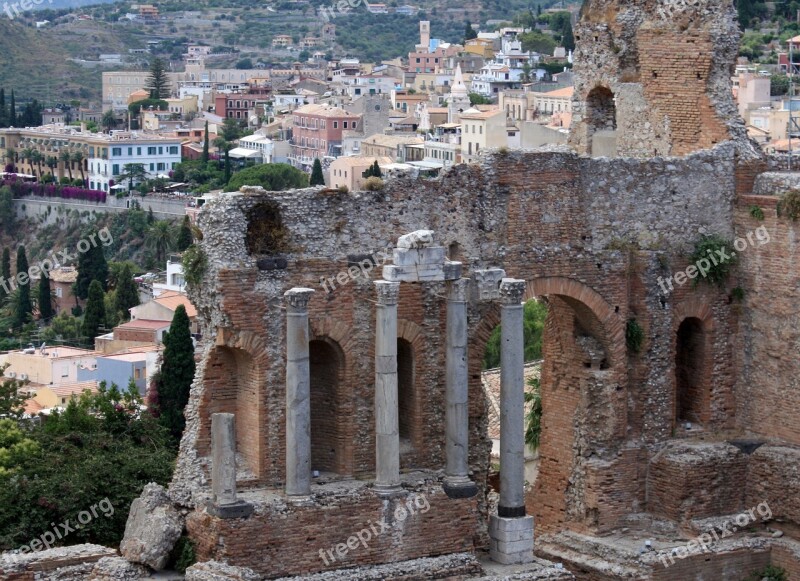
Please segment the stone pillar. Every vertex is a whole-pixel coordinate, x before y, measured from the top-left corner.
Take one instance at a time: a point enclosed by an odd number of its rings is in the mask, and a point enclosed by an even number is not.
[[[391,495],[401,490],[399,475],[399,433],[397,355],[397,306],[400,283],[380,280],[375,282],[378,297],[376,319],[375,376],[376,457],[376,477],[375,488],[378,493]]]
[[[310,427],[310,379],[309,346],[308,303],[313,290],[306,288],[294,288],[287,291],[284,295],[287,305],[286,378],[286,494],[292,496],[310,496],[311,469],[310,462],[311,450]]]
[[[238,500],[236,488],[236,451],[235,418],[234,414],[226,413],[213,413],[211,419],[212,463],[211,479],[212,483],[212,501],[207,508],[208,512],[220,518],[232,518],[248,516],[254,508],[248,503]]]
[[[530,562],[533,558],[533,518],[525,515],[524,487],[524,366],[523,313],[522,299],[525,291],[525,281],[506,278],[500,284],[501,320],[501,414],[500,445],[500,496],[497,515],[490,516],[490,554],[492,559],[501,563],[519,563]]]
[[[468,472],[469,433],[468,418],[468,373],[467,344],[468,338],[467,303],[468,279],[458,279],[447,283],[446,370],[446,474],[444,482],[444,489],[449,498],[467,498],[477,494],[477,486],[469,479]]]

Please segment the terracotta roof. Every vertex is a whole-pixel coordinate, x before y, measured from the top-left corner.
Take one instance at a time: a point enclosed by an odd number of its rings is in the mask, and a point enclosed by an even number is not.
[[[163,293],[157,298],[154,301],[172,311],[176,310],[178,306],[182,304],[186,309],[189,318],[193,318],[197,316],[197,312],[196,309],[189,300],[186,294],[175,291],[168,291]]]
[[[358,118],[361,116],[353,114],[338,107],[334,107],[324,104],[310,104],[297,108],[294,112],[294,114],[309,114],[324,117],[349,117]]]
[[[362,144],[373,145],[378,145],[386,147],[394,147],[398,145],[409,144],[417,144],[424,143],[424,138],[419,136],[406,134],[402,135],[387,135],[378,133],[370,136],[363,140],[362,139]]]
[[[88,390],[93,393],[98,393],[97,382],[95,381],[87,381],[81,382],[67,384],[63,384],[56,386],[47,386],[46,389],[49,389],[57,396],[63,397],[75,395],[79,395],[86,390]]]
[[[44,409],[42,405],[41,405],[33,399],[29,399],[24,402],[24,409],[25,413],[31,416],[37,415],[42,409]]]
[[[551,97],[572,97],[574,93],[574,87],[567,87],[555,90],[544,93],[544,96]]]

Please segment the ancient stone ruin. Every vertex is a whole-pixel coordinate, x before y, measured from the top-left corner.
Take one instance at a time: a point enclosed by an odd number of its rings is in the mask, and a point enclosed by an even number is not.
[[[494,563],[524,563],[520,579],[737,579],[771,563],[800,576],[800,475],[798,320],[798,225],[775,211],[779,193],[800,186],[800,175],[781,172],[785,160],[763,156],[747,139],[732,100],[730,80],[739,35],[732,2],[672,0],[588,0],[578,29],[576,120],[569,148],[485,153],[480,164],[457,166],[437,181],[392,179],[382,191],[345,193],[317,188],[277,193],[250,188],[214,199],[199,216],[206,265],[190,293],[202,320],[203,336],[170,503],[186,513],[185,526],[202,562],[186,578],[420,579],[498,577],[472,555],[483,550]],[[522,302],[546,299],[549,309],[543,338],[541,464],[534,488],[526,488],[522,471]],[[480,386],[481,361],[490,333],[502,321],[502,432],[499,501],[487,496],[490,442],[486,435],[486,406]],[[726,285],[679,281],[700,234],[747,241]],[[745,532],[716,535],[749,514]],[[764,209],[763,222],[750,215],[753,204]],[[714,530],[713,544],[692,540]],[[625,338],[638,326],[642,343]]]

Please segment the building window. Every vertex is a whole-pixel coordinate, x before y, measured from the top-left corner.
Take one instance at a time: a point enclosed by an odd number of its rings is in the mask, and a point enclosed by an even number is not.
[[[163,154],[163,146],[159,146],[158,149],[158,154],[161,155]]]
[[[149,169],[151,172],[154,171],[154,163],[150,163],[149,165]]]
[[[343,123],[343,129],[348,129],[348,123],[349,122],[345,121]]]
[[[130,156],[132,156],[133,147],[128,147],[127,151],[127,155]]]
[[[141,156],[142,154],[142,148],[140,147],[135,148],[137,149],[136,154],[137,156]]]
[[[62,298],[63,294],[63,289],[60,287],[56,287],[55,292],[57,298]]]
[[[152,147],[148,147],[147,150],[148,155],[155,155],[157,150],[158,149],[154,146],[150,146]]]
[[[120,174],[120,168],[119,164],[113,164],[112,167],[112,175],[116,176]]]
[[[336,129],[338,128],[338,121],[334,121],[333,124],[333,128]]]
[[[122,154],[122,148],[120,147],[115,147],[113,148],[112,149],[112,156],[121,156]]]
[[[176,155],[174,154],[178,154],[178,146],[170,146],[169,149],[169,154]]]

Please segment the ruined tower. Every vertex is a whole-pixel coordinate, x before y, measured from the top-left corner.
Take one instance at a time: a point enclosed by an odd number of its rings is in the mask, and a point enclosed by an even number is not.
[[[738,116],[731,90],[731,75],[738,49],[739,35],[734,5],[731,0],[666,0],[587,0],[582,10],[581,20],[576,29],[574,120],[570,143],[578,152],[596,155],[616,155],[642,158],[667,155],[685,155],[730,139],[745,140],[744,127]]]

